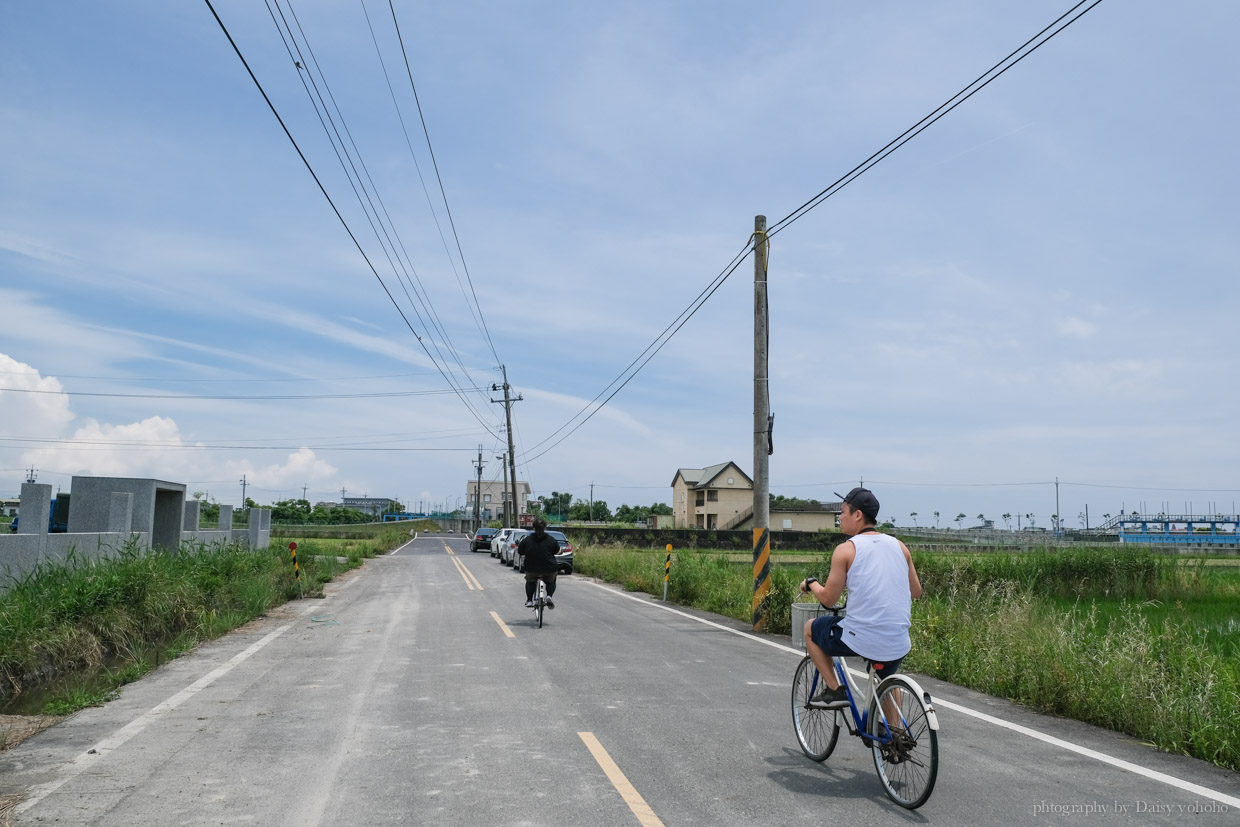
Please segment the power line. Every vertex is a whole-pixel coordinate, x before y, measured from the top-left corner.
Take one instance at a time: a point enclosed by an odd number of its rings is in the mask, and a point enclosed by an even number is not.
[[[196,378],[173,377],[168,378],[152,377],[96,376],[65,374],[53,371],[44,371],[39,374],[45,378],[68,379],[83,379],[103,381],[136,382],[167,382],[206,383],[259,382],[266,383],[289,382],[309,382],[354,381],[373,379],[402,378],[433,375],[439,375],[438,371],[358,376],[337,377],[273,378],[259,378],[251,377],[227,379],[223,378]],[[0,371],[1,374],[30,376],[32,371]]]
[[[893,152],[1047,42],[1101,2],[1097,0],[1014,60],[1012,58],[1090,0],[1081,0],[1040,32],[920,121],[851,170],[831,185],[773,225],[766,235],[768,239],[783,230]],[[629,371],[645,353],[657,344],[657,348],[628,377],[621,385],[562,437],[534,456],[524,459],[527,464],[555,447],[589,419],[623,388],[687,321],[739,265],[751,247],[748,242],[738,257],[704,289],[705,299],[700,295],[681,316],[688,314],[678,325],[674,320],[675,329],[664,339],[667,329],[628,367],[589,403],[562,426],[529,450],[534,450],[568,427]]]
[[[748,241],[725,269],[719,273],[677,317],[612,381],[569,420],[542,440],[531,447],[531,451],[546,443],[574,422],[618,382],[623,381],[618,387],[565,434],[535,456],[522,459],[527,464],[540,457],[562,442],[609,402],[645,366],[709,299],[744,260],[750,247]]]
[[[1078,3],[923,118],[812,198],[771,226],[767,236],[776,235],[880,162],[1032,53],[1098,5],[1103,0],[1093,0],[1090,5],[1022,54],[1019,54],[1067,17],[1090,0],[1082,0]]]
[[[16,442],[55,445],[94,446],[100,450],[123,450],[128,452],[141,453],[175,450],[251,450],[287,451],[302,447],[312,447],[283,445],[278,446],[229,444],[188,444],[142,443],[130,441],[60,439],[48,438],[20,438],[0,437],[0,442]],[[457,452],[475,450],[470,448],[425,447],[364,447],[321,445],[312,448],[317,451],[378,452]],[[90,448],[82,448],[78,450],[93,450]]]
[[[483,427],[490,431],[490,427],[470,404],[463,394],[457,389],[443,369],[434,358],[383,280],[362,247],[302,151],[243,55],[210,0],[204,0],[219,26],[281,127],[287,137],[341,224],[402,319],[439,372],[456,392],[461,400]]]
[[[413,79],[410,63],[392,1],[388,0],[393,22],[422,125],[428,148],[439,185],[444,205],[461,260],[478,313],[487,342],[497,363],[502,363],[496,352],[480,306],[459,239],[431,142],[425,119]]]
[[[155,394],[75,391],[13,388],[0,388],[0,393],[18,393],[113,398],[171,399],[186,400],[297,400],[375,398],[402,397],[451,394],[457,392],[455,388],[451,389],[330,394],[278,395],[203,395],[181,394]]]
[[[337,157],[364,214],[407,299],[423,326],[427,326],[427,322],[417,309],[417,305],[409,294],[409,287],[413,287],[414,293],[425,310],[430,320],[430,325],[438,334],[467,378],[469,373],[443,327],[426,290],[420,279],[387,209],[348,126],[342,111],[336,101],[326,77],[300,24],[290,0],[285,0],[297,26],[310,57],[336,112],[337,118],[332,118],[331,111],[323,97],[309,64],[302,53],[301,48],[278,0],[274,0],[276,9],[280,15],[279,21],[271,8],[271,0],[264,0],[272,20],[289,56],[299,70],[298,76],[316,113],[327,137]],[[335,123],[338,118],[353,148],[351,155]],[[355,155],[370,184],[369,190],[364,183],[353,159]],[[447,360],[434,337],[430,337],[432,345],[446,365]],[[397,250],[398,245],[405,254],[405,260],[401,259],[400,254]],[[386,224],[379,214],[380,207],[387,220]],[[397,268],[397,264],[404,273],[404,279]],[[379,201],[379,209],[375,205],[375,200]],[[392,239],[392,235],[396,236],[396,243]],[[370,198],[373,190],[375,199]],[[418,285],[423,289],[419,294]],[[310,84],[305,83],[308,76]],[[411,278],[409,270],[414,271]],[[298,54],[292,54],[295,48]],[[391,258],[395,254],[396,262]],[[412,285],[415,280],[418,286]],[[347,158],[348,166],[344,165]],[[360,185],[361,193],[357,192]],[[375,227],[376,220],[379,226]]]

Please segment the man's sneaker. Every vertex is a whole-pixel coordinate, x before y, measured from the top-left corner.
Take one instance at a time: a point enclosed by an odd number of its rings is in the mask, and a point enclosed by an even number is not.
[[[845,688],[841,685],[840,687],[833,689],[825,687],[817,694],[810,699],[809,704],[815,707],[831,709],[838,708],[845,708],[849,705]]]
[[[555,607],[554,603],[550,597],[545,598],[545,605],[547,609],[554,609]]]
[[[525,606],[525,607],[529,608],[533,608],[534,606],[534,601],[531,599],[526,601]]]

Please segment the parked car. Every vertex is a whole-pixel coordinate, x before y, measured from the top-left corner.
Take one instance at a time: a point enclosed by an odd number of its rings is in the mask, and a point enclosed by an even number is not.
[[[494,536],[499,530],[494,528],[486,527],[481,527],[475,534],[472,539],[470,544],[471,552],[475,552],[483,550],[490,550],[492,540]]]
[[[509,535],[505,540],[501,549],[501,563],[515,566],[514,556],[517,547],[521,540],[531,532],[523,529],[513,529]]]
[[[572,574],[573,568],[573,549],[572,545],[563,532],[550,529],[547,529],[547,534],[551,535],[559,544],[560,550],[556,557],[558,573],[567,574]],[[519,571],[524,571],[524,561],[520,553],[514,553],[513,567]]]
[[[504,542],[514,529],[510,528],[504,528],[497,531],[497,533],[492,537],[490,546],[491,552],[491,556],[499,558],[503,561],[500,552]]]
[[[567,575],[573,573],[573,546],[566,536],[562,531],[554,530],[549,528],[546,532],[556,539],[560,546],[560,551],[556,556],[558,568],[558,572]]]

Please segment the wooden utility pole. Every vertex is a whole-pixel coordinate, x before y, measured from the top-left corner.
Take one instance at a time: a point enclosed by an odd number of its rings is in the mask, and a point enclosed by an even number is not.
[[[490,400],[494,403],[503,403],[505,407],[506,421],[508,440],[508,466],[506,470],[506,480],[511,479],[511,498],[512,511],[511,523],[507,519],[507,503],[505,504],[506,526],[515,527],[517,523],[517,480],[515,470],[515,450],[512,423],[511,408],[512,403],[523,400],[523,396],[510,397],[510,388],[506,373],[506,366],[500,366],[503,372],[504,380],[502,387],[504,394],[504,400]],[[493,384],[492,390],[500,390],[500,386]]]
[[[769,500],[769,456],[771,452],[770,431],[768,365],[769,319],[767,300],[767,255],[769,242],[766,232],[766,216],[755,216],[753,240],[754,254],[754,371],[753,452],[754,459],[753,510],[753,583],[752,618],[754,631],[764,631],[766,602],[770,587],[769,578],[770,569],[769,556],[770,535]]]

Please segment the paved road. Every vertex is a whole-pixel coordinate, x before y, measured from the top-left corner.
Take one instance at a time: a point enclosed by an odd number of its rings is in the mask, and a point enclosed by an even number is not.
[[[173,662],[124,690],[118,701],[81,713],[0,756],[0,794],[26,794],[15,824],[164,825],[567,825],[898,824],[924,822],[960,824],[1200,824],[1240,824],[1240,777],[1195,760],[1166,755],[1105,731],[1046,716],[926,678],[942,723],[940,780],[929,804],[912,814],[888,802],[879,785],[867,750],[847,736],[824,765],[802,757],[789,724],[789,684],[799,656],[781,639],[754,639],[738,622],[669,607],[580,577],[563,578],[545,628],[535,629],[518,576],[483,553],[471,554],[463,537],[424,536],[328,586],[326,599],[296,603]]]

